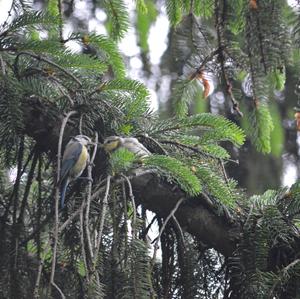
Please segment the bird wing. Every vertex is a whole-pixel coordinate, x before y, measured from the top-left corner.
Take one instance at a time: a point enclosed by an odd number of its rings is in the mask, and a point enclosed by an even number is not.
[[[151,155],[151,154],[148,149],[141,144],[138,140],[138,139],[131,137],[133,138],[127,138],[128,142],[127,143],[126,141],[124,146],[128,148],[130,151],[134,152],[137,156],[144,157]]]
[[[82,151],[82,149],[83,145],[79,143],[75,142],[77,143],[72,143],[71,145],[67,146],[64,152],[61,170],[60,181],[61,182],[67,177],[69,173],[72,168],[76,163],[77,162]]]

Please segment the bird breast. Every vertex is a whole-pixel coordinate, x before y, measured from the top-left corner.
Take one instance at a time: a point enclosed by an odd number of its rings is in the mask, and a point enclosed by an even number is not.
[[[88,153],[87,148],[84,146],[82,146],[82,150],[79,157],[77,161],[73,167],[70,172],[70,176],[74,179],[78,177],[82,174],[83,170],[85,169],[89,154],[88,156]]]

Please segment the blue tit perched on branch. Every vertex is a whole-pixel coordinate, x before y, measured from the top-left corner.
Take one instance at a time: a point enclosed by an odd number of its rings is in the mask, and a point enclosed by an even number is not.
[[[133,153],[140,158],[143,158],[148,156],[152,154],[135,138],[131,137],[122,138],[124,137],[114,136],[110,136],[105,139],[103,145],[104,149],[108,152],[112,152],[120,148],[125,148],[129,151]]]
[[[86,166],[89,159],[89,154],[86,146],[91,142],[90,138],[84,135],[79,135],[72,137],[66,146],[63,156],[61,171],[59,183],[60,187],[61,201],[61,208],[65,207],[64,206],[65,195],[67,187],[70,181],[74,180],[80,176],[84,170]]]

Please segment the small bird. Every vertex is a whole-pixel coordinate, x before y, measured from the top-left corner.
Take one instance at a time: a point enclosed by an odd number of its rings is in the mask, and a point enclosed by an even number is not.
[[[110,136],[105,139],[103,145],[104,149],[108,152],[112,152],[120,148],[125,148],[140,158],[143,158],[148,156],[152,154],[135,138],[131,137],[125,137],[125,138],[117,136]]]
[[[89,154],[86,146],[91,142],[90,138],[84,135],[79,135],[72,137],[66,146],[63,156],[61,171],[59,183],[60,187],[61,199],[61,208],[64,208],[64,203],[66,191],[68,185],[70,181],[74,180],[80,176],[85,168],[89,159]]]

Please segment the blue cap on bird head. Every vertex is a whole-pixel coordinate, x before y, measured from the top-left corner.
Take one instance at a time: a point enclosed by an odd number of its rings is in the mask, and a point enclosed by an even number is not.
[[[103,146],[106,151],[111,152],[118,148],[121,144],[122,140],[122,138],[118,136],[108,136],[104,141]]]
[[[74,142],[78,142],[84,145],[86,145],[90,143],[91,143],[91,139],[85,135],[78,135],[74,137],[72,137],[73,142],[76,141]]]

